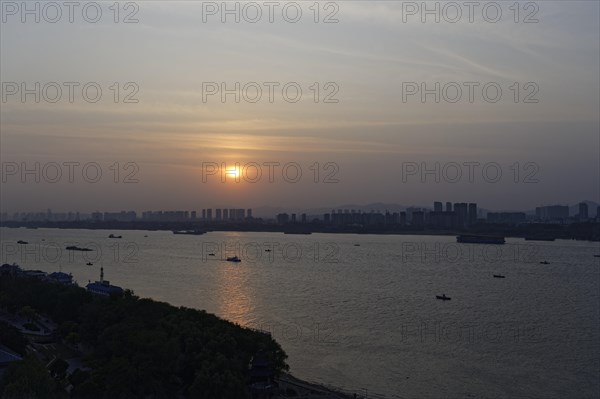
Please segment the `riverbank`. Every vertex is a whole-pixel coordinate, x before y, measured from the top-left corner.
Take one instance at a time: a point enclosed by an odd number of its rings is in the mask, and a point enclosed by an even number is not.
[[[263,378],[278,385],[276,398],[290,398],[350,399],[361,396],[348,395],[327,387],[301,380],[287,373],[286,354],[269,333],[245,328],[203,311],[173,306],[147,298],[138,298],[129,291],[108,297],[97,296],[74,284],[57,282],[41,271],[33,275],[15,265],[0,267],[0,287],[4,295],[0,299],[0,319],[4,324],[0,337],[9,333],[23,336],[27,342],[26,346],[14,349],[29,360],[16,361],[12,369],[19,368],[29,370],[33,361],[38,369],[44,364],[57,385],[73,395],[101,393],[106,391],[126,393],[130,397],[146,397],[158,391],[177,392],[180,397],[194,397],[200,393],[212,392],[213,397],[238,399],[246,396],[247,385]],[[261,353],[268,359],[267,374],[261,363],[261,373],[253,373],[253,359]],[[43,341],[29,331],[39,329],[45,332]],[[56,364],[63,364],[64,368],[59,375],[52,368]],[[0,383],[0,396],[6,382]],[[118,353],[118,359],[111,355]]]
[[[293,397],[295,398],[312,399],[365,399],[366,395],[357,393],[355,394],[345,393],[337,389],[305,381],[295,377],[290,374],[283,374],[279,381],[279,387],[281,392],[276,399],[281,399]],[[286,394],[287,392],[291,394]]]
[[[309,234],[316,233],[339,234],[407,235],[455,235],[467,234],[497,236],[519,238],[541,238],[542,240],[569,239],[591,241],[600,241],[600,223],[596,222],[561,224],[528,223],[517,225],[511,225],[484,223],[479,223],[467,228],[446,228],[427,226],[385,225],[372,225],[368,226],[350,225],[335,225],[320,223],[290,224],[282,225],[264,222],[224,223],[194,222],[158,222],[138,221],[120,222],[112,221],[108,222],[100,221],[74,221],[54,222],[2,221],[0,227],[33,229],[42,228],[73,229],[102,230],[184,231],[225,232],[275,232],[291,234]]]

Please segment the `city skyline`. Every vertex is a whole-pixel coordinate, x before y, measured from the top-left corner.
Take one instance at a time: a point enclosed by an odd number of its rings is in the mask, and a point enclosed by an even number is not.
[[[465,206],[464,214],[468,216],[470,223],[477,219],[489,219],[488,215],[493,214],[498,221],[502,221],[502,215],[509,219],[516,215],[523,215],[516,218],[521,222],[548,219],[563,219],[574,218],[578,220],[596,219],[600,213],[600,204],[590,201],[582,201],[572,205],[557,204],[536,206],[535,209],[519,210],[497,210],[485,208],[476,203],[467,203],[444,201],[433,201],[432,206],[387,204],[348,205],[326,208],[286,210],[278,209],[269,211],[259,208],[257,213],[254,208],[200,208],[188,210],[146,210],[141,212],[132,210],[83,212],[79,211],[54,212],[50,208],[42,212],[0,212],[0,221],[15,220],[54,221],[96,220],[131,221],[139,220],[146,221],[206,221],[213,222],[240,221],[257,218],[277,219],[279,215],[285,214],[303,216],[303,222],[311,221],[306,219],[307,215],[319,219],[327,213],[333,214],[340,213],[363,214],[367,213],[390,214],[412,213],[416,211],[422,211],[432,215],[457,212],[463,212],[458,208]]]

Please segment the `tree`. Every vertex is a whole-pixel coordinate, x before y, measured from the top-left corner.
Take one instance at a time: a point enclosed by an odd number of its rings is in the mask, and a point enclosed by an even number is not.
[[[0,321],[0,343],[1,343],[13,351],[21,355],[25,355],[27,343],[27,341],[20,331],[14,327],[7,323]]]
[[[66,373],[69,365],[68,364],[64,359],[58,358],[51,363],[51,364],[48,369],[51,375],[51,376],[59,380],[62,380],[66,378]]]
[[[24,360],[12,363],[7,369],[2,380],[3,384],[0,388],[0,397],[7,399],[58,399],[67,398],[67,396],[58,383],[52,379],[42,364],[33,357],[26,357]]]
[[[37,321],[39,317],[36,311],[31,306],[27,305],[21,308],[19,312],[20,315],[25,318],[31,323],[33,323]]]

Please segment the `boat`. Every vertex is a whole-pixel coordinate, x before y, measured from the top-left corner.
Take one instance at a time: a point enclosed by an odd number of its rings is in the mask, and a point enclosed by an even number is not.
[[[109,238],[120,239],[123,237],[121,235],[117,236],[113,235],[115,234],[111,234],[107,237]]]
[[[215,256],[215,254],[214,253],[210,253],[207,255],[211,256]]]
[[[354,246],[358,247],[359,246],[361,245],[359,244],[354,244]]]
[[[496,278],[505,278],[505,277],[504,275],[494,274],[493,277]]]
[[[92,249],[79,247],[75,246],[68,246],[64,249],[74,251],[93,251]]]
[[[600,254],[598,254],[596,255],[593,256],[596,257],[600,258]]]
[[[445,300],[451,300],[451,298],[446,296],[447,295],[443,294],[440,296],[441,295],[436,295],[436,299],[447,301]]]
[[[227,257],[226,260],[230,262],[241,262],[241,258],[240,260],[237,256],[232,256],[234,257]]]
[[[173,234],[184,235],[201,235],[206,233],[206,231],[196,230],[185,230],[181,231],[173,231]]]
[[[90,262],[87,262],[86,264],[87,266],[91,266],[94,264]]]
[[[540,264],[542,264],[546,265],[550,263],[550,262],[543,260],[545,261],[541,261]]]
[[[26,241],[20,240],[16,242],[18,243],[16,244],[23,244],[21,245],[28,244],[28,242]]]
[[[144,237],[148,237],[148,235],[144,235]]]
[[[527,241],[555,241],[555,237],[547,236],[526,236],[523,238]]]
[[[265,252],[270,252],[273,250],[269,249],[265,249]]]
[[[465,243],[488,244],[505,244],[505,238],[500,236],[491,236],[469,235],[460,235],[456,237],[458,243]]]

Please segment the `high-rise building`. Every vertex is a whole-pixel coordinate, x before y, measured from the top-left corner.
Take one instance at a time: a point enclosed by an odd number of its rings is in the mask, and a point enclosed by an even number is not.
[[[587,203],[583,202],[582,202],[580,203],[579,204],[579,220],[582,221],[586,221],[588,218],[588,207]]]
[[[222,212],[222,220],[227,221],[229,220],[229,209],[223,209]]]
[[[191,218],[192,220],[196,220],[197,216],[197,212],[195,211],[191,211]]]
[[[206,214],[207,212],[207,221],[212,222],[212,208],[208,208]]]
[[[452,203],[450,202],[446,202],[446,212],[452,212]]]
[[[252,219],[253,215],[252,217],[252,209],[248,208],[250,209],[247,209],[247,213],[246,214],[248,219]]]
[[[454,211],[456,215],[456,219],[457,227],[461,228],[466,226],[468,222],[468,204],[466,203],[455,203],[454,206]]]
[[[296,223],[296,214],[294,213],[292,213],[291,218],[292,223]]]
[[[289,221],[289,216],[287,213],[277,214],[277,220],[278,224],[282,225],[288,223]]]
[[[443,208],[443,206],[442,202],[434,202],[434,212],[442,212]]]
[[[221,208],[217,208],[215,212],[215,217],[216,221],[221,221],[222,219],[222,210]]]
[[[569,217],[569,207],[560,205],[554,205],[548,206],[536,207],[536,218],[541,221],[563,221]]]
[[[206,220],[207,215],[206,214],[206,209],[202,209],[202,220]]]
[[[411,224],[413,226],[420,227],[424,225],[424,212],[422,211],[415,211],[412,213],[412,217]]]
[[[243,209],[236,209],[235,214],[235,220],[238,221],[243,221],[245,217],[245,210]]]
[[[477,211],[477,204],[475,203],[469,203],[468,206],[468,223],[469,225],[473,225],[477,223],[477,216],[478,218]]]
[[[232,220],[236,220],[235,219],[236,212],[234,208],[230,208],[229,211],[229,220],[234,221]]]
[[[402,211],[404,212],[400,212],[400,225],[402,226],[406,226],[407,222],[407,216],[406,212]]]
[[[496,223],[503,224],[516,225],[521,224],[526,222],[526,214],[523,212],[500,212],[502,213],[494,212],[487,212],[487,223]]]

